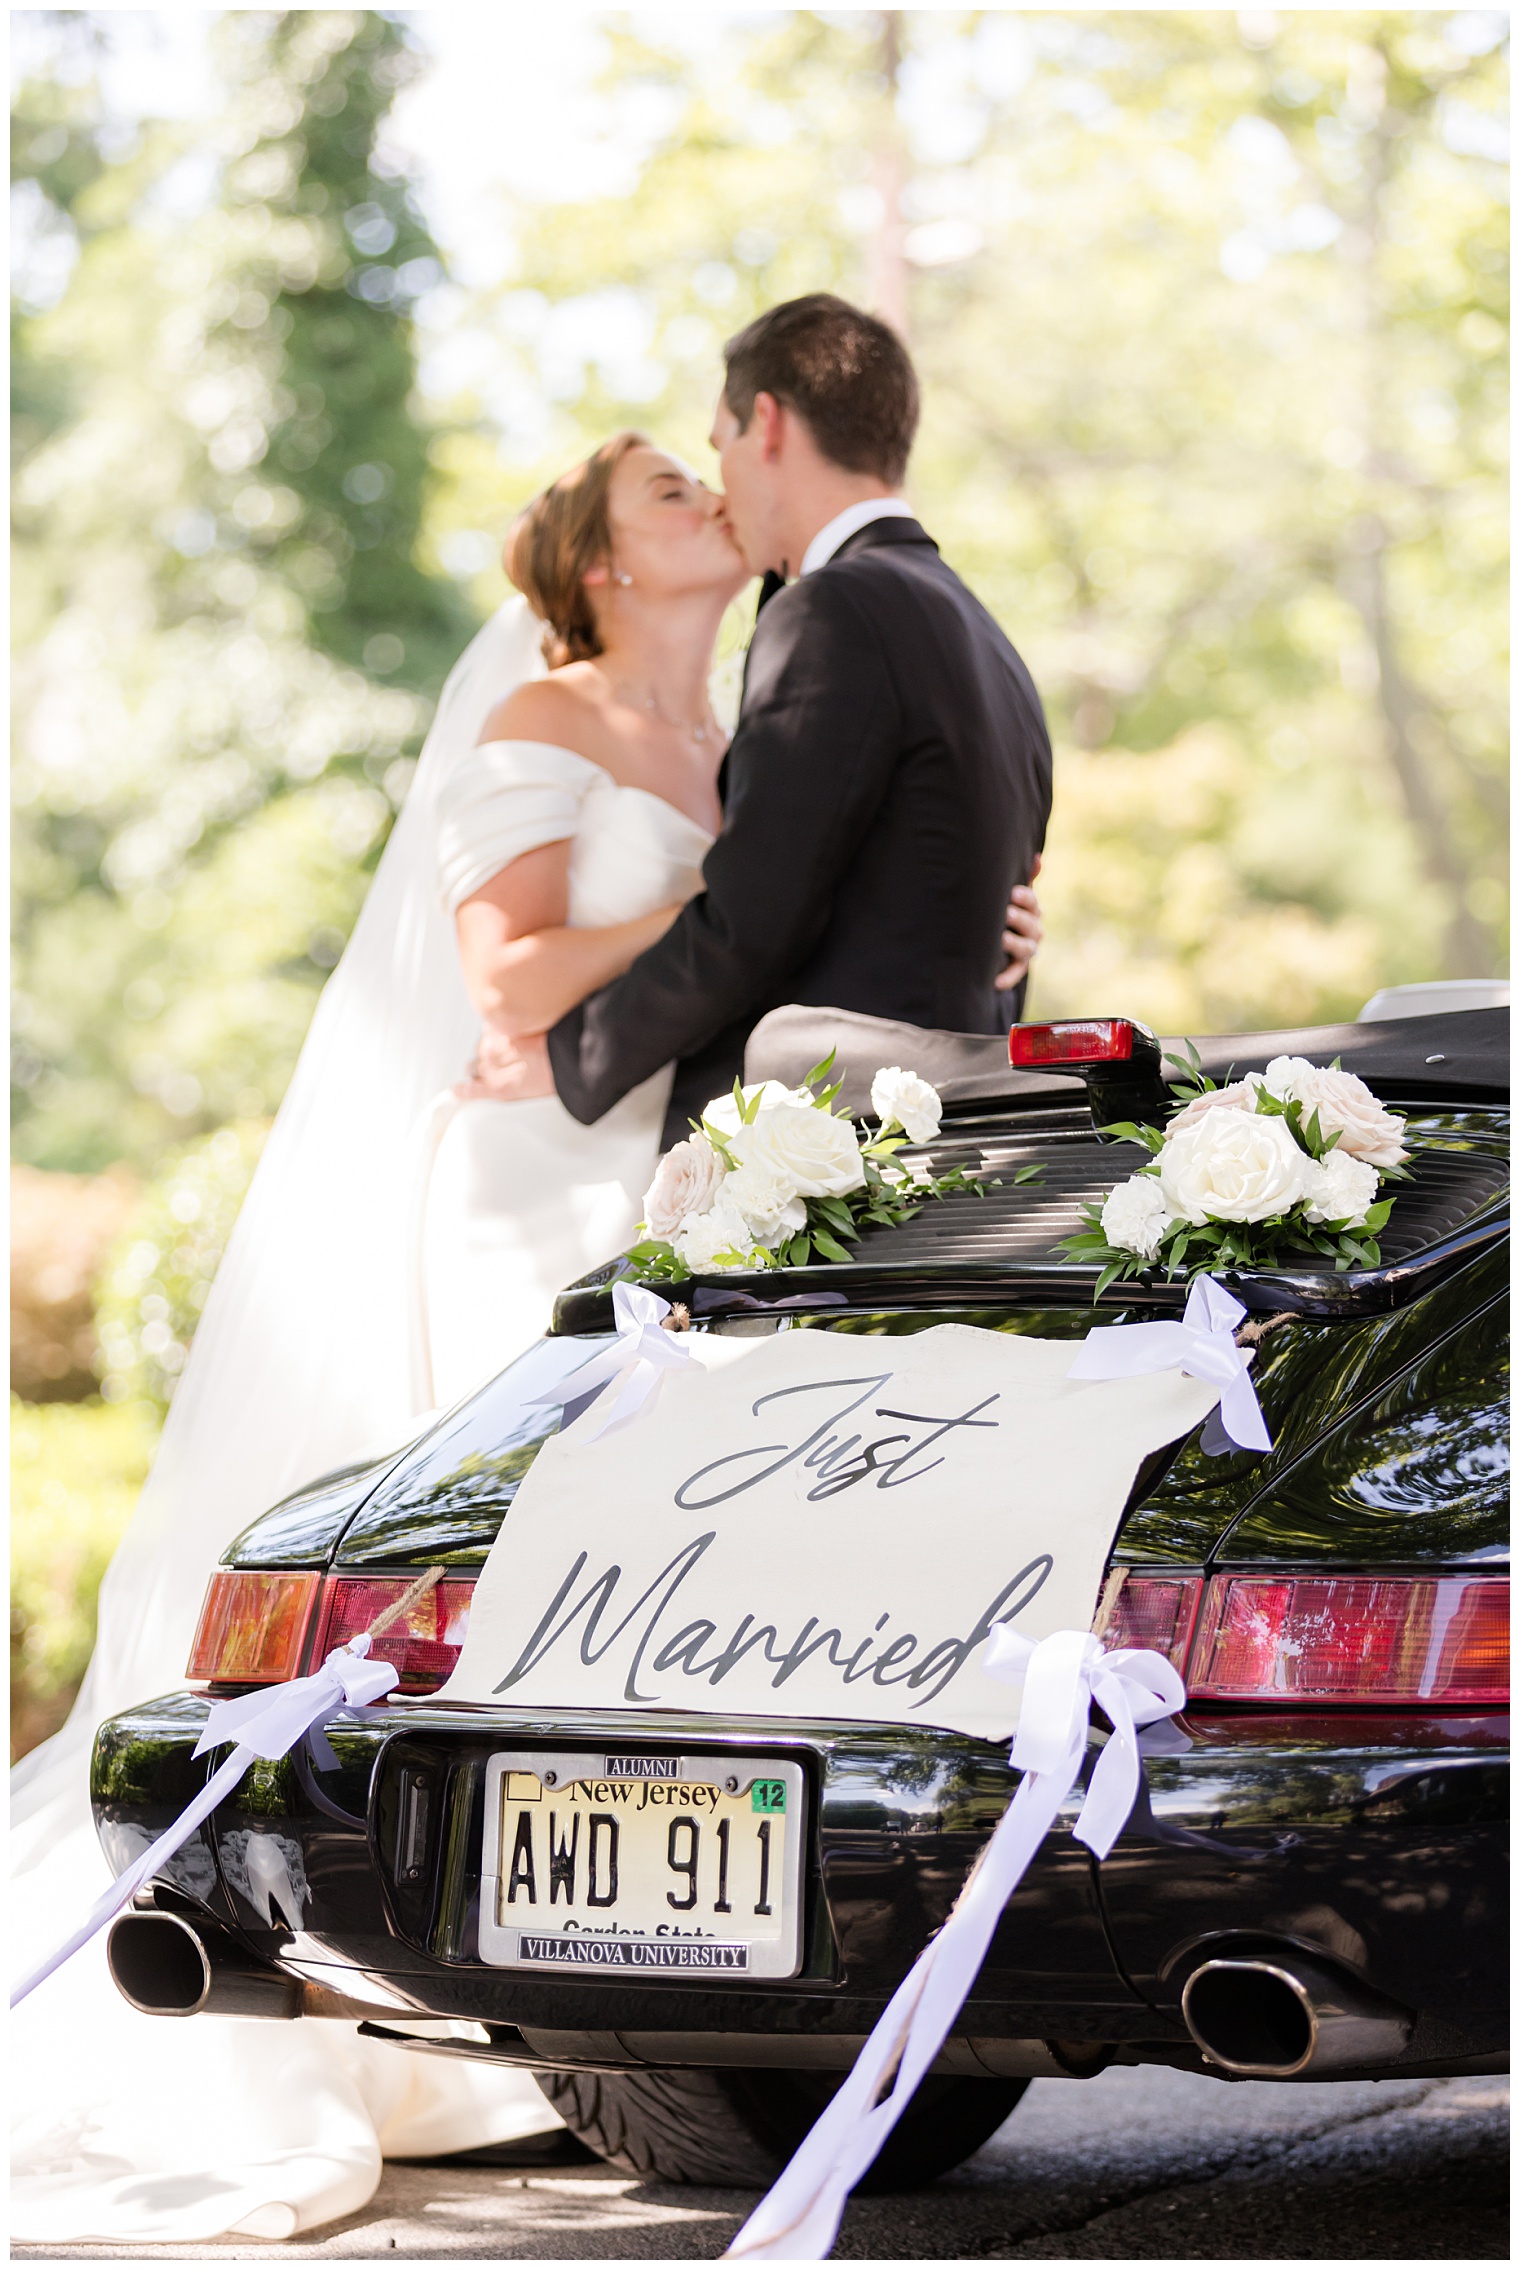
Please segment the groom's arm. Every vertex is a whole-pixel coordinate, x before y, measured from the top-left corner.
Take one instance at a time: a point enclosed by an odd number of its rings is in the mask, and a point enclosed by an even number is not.
[[[834,580],[819,575],[779,593],[759,620],[749,659],[744,712],[728,757],[729,790],[723,830],[704,864],[704,888],[660,941],[624,974],[553,1026],[547,1042],[558,1095],[575,1118],[589,1124],[665,1063],[694,1054],[736,1020],[778,999],[786,975],[804,964],[826,927],[836,886],[889,786],[899,746],[899,713],[884,653],[872,623]]]

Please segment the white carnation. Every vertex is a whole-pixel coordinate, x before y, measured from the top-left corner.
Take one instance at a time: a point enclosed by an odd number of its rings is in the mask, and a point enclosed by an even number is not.
[[[723,1162],[705,1136],[697,1134],[676,1145],[659,1161],[654,1179],[644,1197],[644,1223],[651,1238],[672,1239],[691,1216],[704,1212],[712,1202],[727,1172]]]
[[[858,1142],[851,1124],[809,1104],[786,1100],[766,1103],[755,1119],[735,1132],[729,1143],[740,1166],[752,1166],[785,1185],[798,1197],[839,1196],[863,1186],[865,1178]]]
[[[1317,1108],[1324,1136],[1340,1135],[1339,1150],[1379,1168],[1398,1166],[1408,1156],[1402,1145],[1405,1120],[1384,1110],[1371,1090],[1356,1076],[1340,1069],[1316,1067],[1301,1056],[1272,1059],[1260,1081],[1278,1101],[1298,1100],[1305,1123]]]
[[[790,1181],[751,1159],[729,1174],[723,1190],[723,1199],[737,1208],[756,1243],[769,1248],[806,1226],[806,1207]]]
[[[884,1133],[894,1124],[900,1127],[914,1144],[928,1142],[939,1132],[942,1113],[941,1099],[934,1088],[915,1073],[896,1067],[878,1069],[871,1087],[871,1105]]]
[[[781,1103],[811,1106],[813,1100],[806,1089],[789,1089],[773,1079],[743,1087],[742,1091],[747,1107],[759,1096],[762,1110]],[[708,1102],[701,1116],[723,1135],[731,1136],[738,1131],[740,1124],[739,1110],[733,1091]]]
[[[1307,1196],[1312,1162],[1297,1143],[1285,1119],[1224,1108],[1208,1112],[1165,1144],[1160,1155],[1160,1184],[1170,1217],[1198,1227],[1209,1221],[1256,1222],[1286,1214]]]
[[[743,1215],[729,1202],[726,1190],[721,1190],[710,1210],[688,1220],[675,1242],[676,1254],[693,1274],[704,1274],[747,1265],[748,1257],[755,1242]],[[732,1250],[743,1258],[739,1261],[720,1261],[718,1256]]]
[[[1111,1190],[1101,1210],[1101,1225],[1108,1244],[1147,1260],[1157,1258],[1163,1231],[1171,1217],[1160,1181],[1156,1175],[1138,1174]]]
[[[1377,1196],[1379,1177],[1376,1167],[1353,1156],[1338,1146],[1316,1162],[1310,1162],[1307,1218],[1313,1223],[1334,1222],[1359,1227]]]

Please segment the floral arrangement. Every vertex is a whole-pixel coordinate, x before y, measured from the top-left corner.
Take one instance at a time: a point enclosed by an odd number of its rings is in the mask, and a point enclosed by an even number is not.
[[[1171,1088],[1185,1102],[1163,1129],[1122,1121],[1103,1132],[1146,1146],[1148,1164],[1112,1190],[1100,1208],[1083,1208],[1084,1229],[1061,1242],[1072,1257],[1101,1266],[1094,1298],[1111,1282],[1162,1267],[1167,1276],[1193,1276],[1227,1266],[1261,1268],[1304,1253],[1339,1270],[1379,1265],[1378,1237],[1394,1201],[1378,1194],[1384,1180],[1404,1180],[1403,1119],[1386,1111],[1362,1081],[1338,1065],[1319,1069],[1300,1057],[1277,1057],[1260,1073],[1221,1087],[1204,1076],[1196,1050],[1189,1043],[1187,1059],[1167,1057],[1183,1076]]]
[[[926,1143],[940,1131],[941,1101],[937,1091],[914,1073],[894,1066],[877,1071],[870,1098],[879,1123],[876,1134],[862,1133],[832,1107],[843,1083],[823,1087],[834,1062],[833,1051],[795,1090],[769,1080],[710,1102],[690,1137],[666,1153],[644,1198],[645,1219],[629,1256],[645,1279],[667,1280],[728,1271],[802,1266],[816,1255],[833,1263],[849,1261],[848,1247],[867,1226],[893,1227],[913,1217],[922,1202],[965,1191],[981,1195],[985,1187],[959,1170],[936,1177],[922,1163],[910,1169],[895,1160],[905,1142]]]

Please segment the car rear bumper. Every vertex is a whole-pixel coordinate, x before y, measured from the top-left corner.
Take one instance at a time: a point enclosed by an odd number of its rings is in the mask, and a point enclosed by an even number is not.
[[[583,1749],[610,1735],[606,1721],[572,1712],[555,1721],[420,1700],[338,1718],[327,1727],[337,1769],[321,1770],[304,1741],[290,1759],[260,1764],[155,1882],[157,1904],[220,1926],[275,1970],[312,1988],[308,2008],[347,2006],[402,2030],[419,2019],[461,2021],[470,2036],[435,2046],[542,2066],[673,2064],[845,2065],[953,1900],[1014,1782],[1000,1748],[931,1729],[620,1717],[615,1739],[769,1751],[799,1760],[809,1781],[810,1831],[802,1972],[786,1982],[633,1980],[505,1970],[481,1962],[477,1939],[486,1761],[506,1744]],[[1409,2013],[1408,2042],[1376,2071],[1489,2069],[1506,2044],[1505,1719],[1233,1713],[1185,1718],[1186,1750],[1148,1759],[1143,1794],[1109,1861],[1100,1865],[1068,1834],[1081,1797],[1076,1792],[1005,1914],[946,2056],[947,2071],[1086,2071],[1105,2061],[1201,2063],[1182,2017],[1182,1986],[1204,1958],[1302,1953]],[[216,1761],[190,1758],[208,1707],[202,1696],[179,1693],[109,1720],[97,1737],[91,1786],[103,1846],[117,1869],[175,1817]],[[403,1767],[432,1791],[425,1847],[400,1855],[396,1795]]]

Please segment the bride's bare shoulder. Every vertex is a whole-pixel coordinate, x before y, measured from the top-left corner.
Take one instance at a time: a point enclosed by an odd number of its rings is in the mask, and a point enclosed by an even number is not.
[[[517,688],[488,714],[479,736],[481,744],[502,740],[532,740],[552,743],[586,754],[586,743],[598,737],[606,699],[605,681],[588,663],[570,663],[543,679],[531,681]]]

